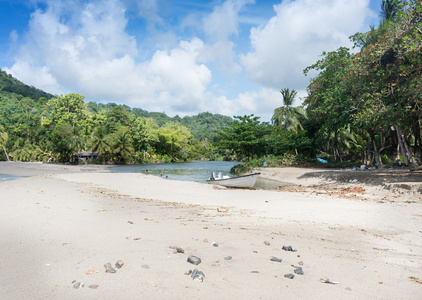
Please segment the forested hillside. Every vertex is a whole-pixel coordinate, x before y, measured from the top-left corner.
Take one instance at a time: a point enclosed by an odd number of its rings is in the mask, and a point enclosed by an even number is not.
[[[51,99],[54,95],[45,92],[41,90],[31,86],[26,85],[0,69],[0,93],[5,94],[10,93],[34,99],[39,99],[43,97],[47,99]]]
[[[3,149],[0,153],[0,159],[8,159],[24,161],[53,161],[64,162],[69,161],[71,156],[79,151],[94,151],[99,153],[102,161],[123,162],[176,161],[201,158],[214,159],[218,151],[211,144],[217,137],[215,130],[227,125],[232,118],[207,112],[189,117],[170,117],[164,114],[112,103],[103,104],[93,102],[85,103],[83,95],[73,94],[55,96],[25,84],[0,70],[0,143]]]

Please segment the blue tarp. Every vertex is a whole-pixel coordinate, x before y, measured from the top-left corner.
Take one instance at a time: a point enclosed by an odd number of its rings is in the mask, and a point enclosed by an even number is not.
[[[318,161],[322,163],[328,163],[327,160],[321,159],[322,158],[317,158]]]

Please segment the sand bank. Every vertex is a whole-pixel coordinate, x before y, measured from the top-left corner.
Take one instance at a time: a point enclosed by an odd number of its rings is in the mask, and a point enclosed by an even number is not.
[[[22,179],[0,183],[0,237],[1,241],[0,272],[1,299],[93,299],[165,299],[257,299],[280,299],[290,297],[305,299],[401,299],[418,297],[422,286],[414,278],[422,279],[422,210],[420,194],[401,193],[358,182],[338,184],[328,176],[305,176],[319,170],[287,169],[264,169],[277,175],[271,178],[298,184],[296,190],[276,191],[217,189],[205,184],[171,181],[156,177],[139,174],[121,174],[85,171],[65,167],[46,170],[44,165],[8,164],[16,176],[35,175]],[[103,265],[108,262],[114,264],[119,259],[126,264],[114,274],[106,273]],[[204,282],[194,280],[184,273],[195,268],[205,273]],[[302,265],[304,275],[296,275],[294,279],[285,279],[284,274],[294,273],[294,266]],[[196,267],[186,261],[189,255],[199,256],[203,262]],[[319,282],[324,276],[339,284],[333,285]],[[294,246],[298,252],[283,251],[282,246]],[[171,246],[182,247],[186,253],[175,253]],[[85,287],[75,289],[73,281],[84,283]],[[282,263],[271,261],[272,256],[282,259]],[[4,163],[0,163],[0,173],[5,172]],[[97,289],[87,287],[95,284],[99,285]],[[219,247],[211,246],[216,241]]]

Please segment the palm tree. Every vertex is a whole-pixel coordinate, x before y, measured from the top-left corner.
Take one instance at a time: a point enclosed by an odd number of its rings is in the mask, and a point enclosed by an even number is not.
[[[69,149],[70,149],[77,152],[80,151],[84,151],[86,148],[86,139],[83,137],[76,135],[72,136],[69,143]]]
[[[382,19],[382,22],[385,21],[391,20],[395,18],[398,12],[398,8],[397,3],[393,0],[382,0],[381,6],[380,15]]]
[[[287,88],[279,90],[283,97],[283,106],[279,107],[274,110],[274,114],[271,120],[274,125],[278,127],[282,128],[288,131],[293,131],[297,133],[299,130],[303,130],[303,127],[300,122],[300,118],[306,118],[306,114],[305,110],[301,107],[291,107],[297,94],[298,93],[294,90],[291,91]]]
[[[130,131],[128,130],[117,130],[113,135],[113,142],[112,147],[114,155],[115,153],[119,158],[119,163],[123,157],[127,157],[133,155],[134,150],[133,145],[132,139],[130,136]]]
[[[357,140],[357,135],[352,130],[350,124],[332,131],[325,130],[321,135],[324,145],[325,150],[328,152],[332,152],[334,156],[336,161],[338,160],[342,161],[342,155],[346,153],[354,146],[359,148],[359,144]]]
[[[4,128],[1,124],[0,126],[0,145],[2,146],[6,156],[7,160],[10,161],[9,157],[6,150],[5,145],[8,140],[8,136],[7,132],[3,131],[4,129]]]
[[[94,131],[92,135],[91,144],[89,151],[98,152],[99,156],[105,153],[110,151],[111,147],[109,140],[106,135],[105,133],[105,129],[102,127],[97,127]]]

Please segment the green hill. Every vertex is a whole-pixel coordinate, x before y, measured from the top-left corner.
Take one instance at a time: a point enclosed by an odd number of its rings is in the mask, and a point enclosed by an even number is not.
[[[11,93],[22,96],[23,97],[27,97],[37,101],[42,97],[48,99],[53,98],[54,95],[45,92],[32,86],[29,86],[16,79],[11,75],[0,69],[0,93],[4,94]]]

